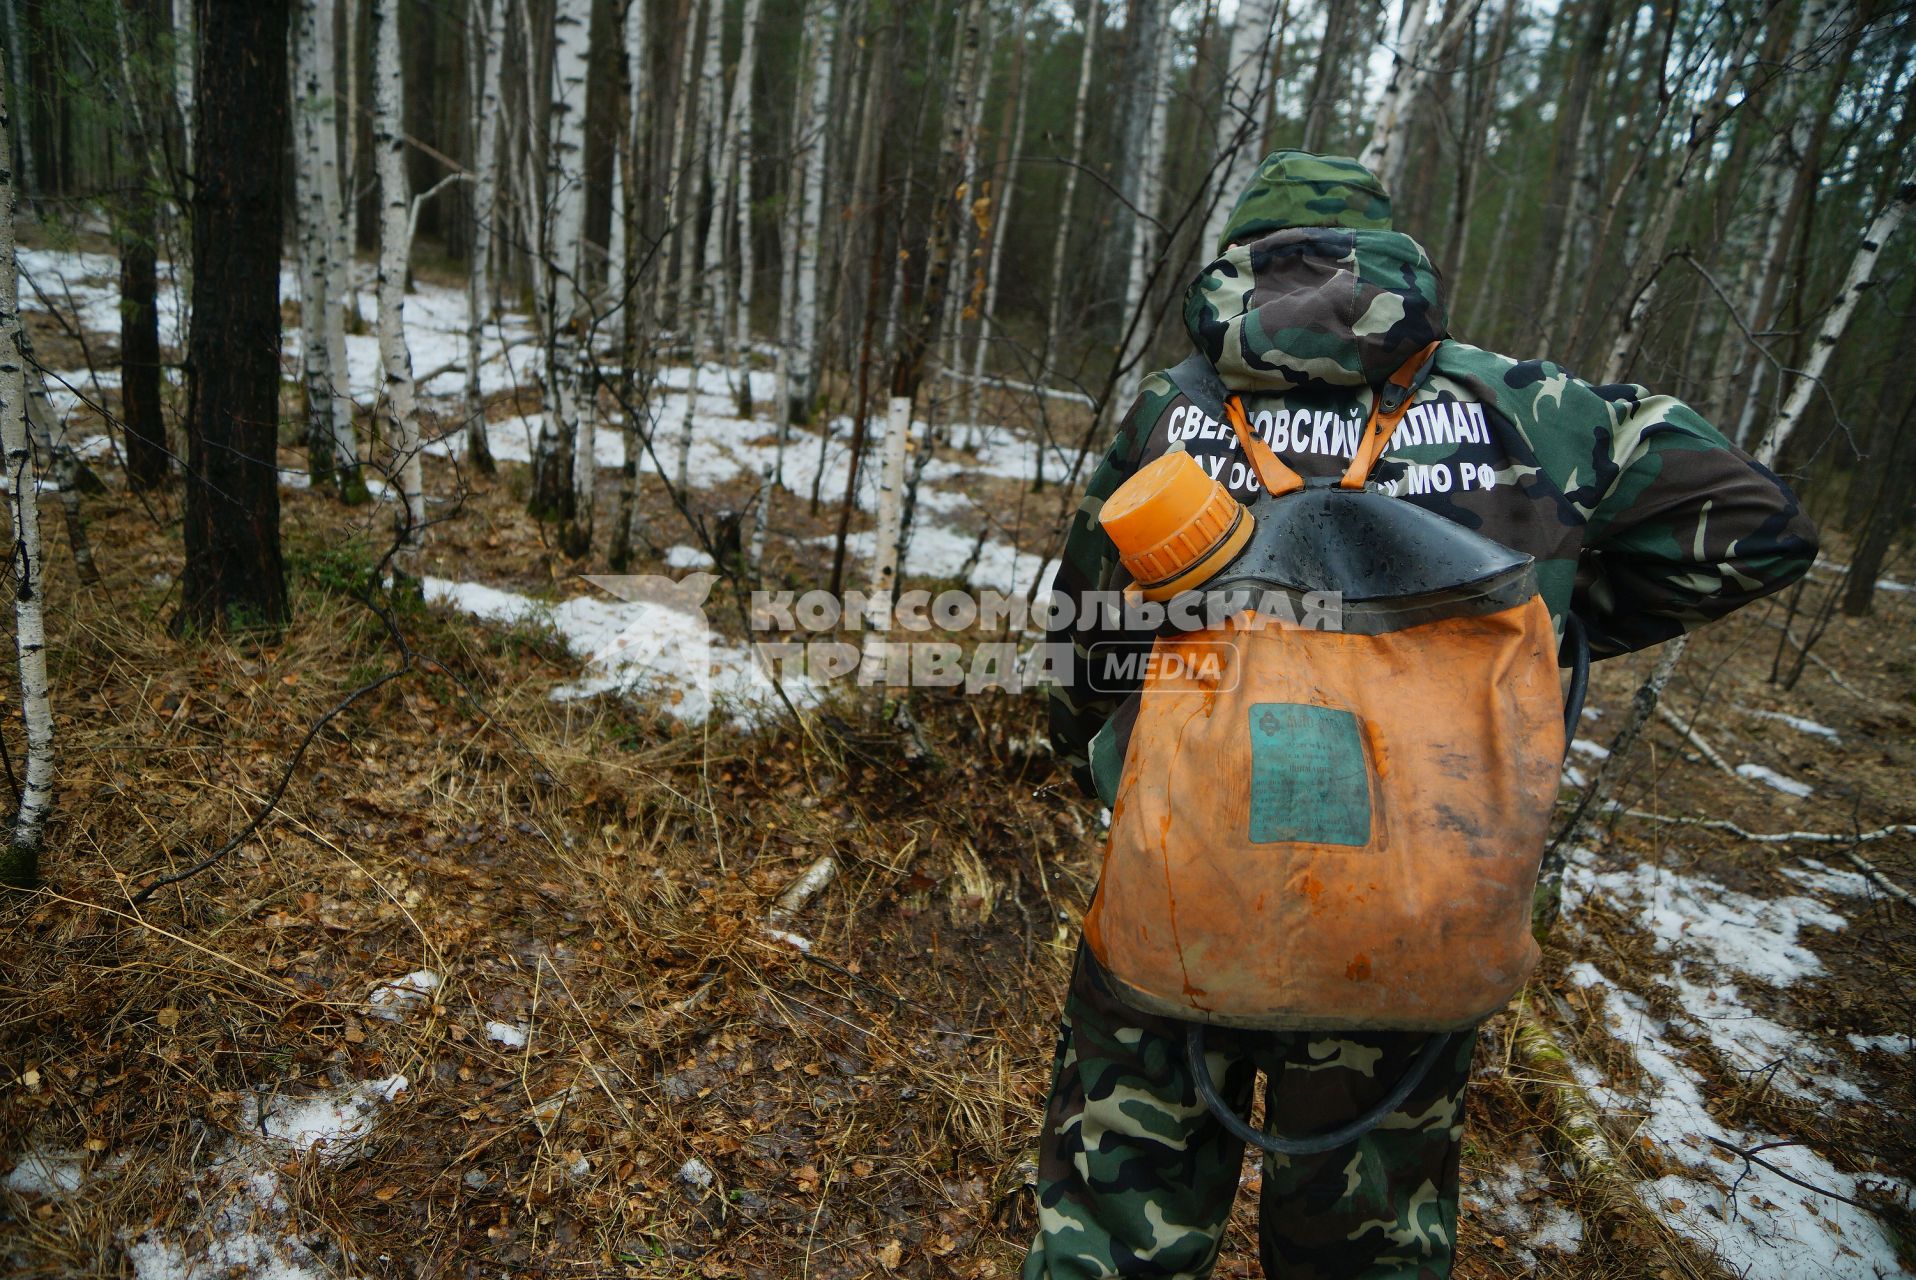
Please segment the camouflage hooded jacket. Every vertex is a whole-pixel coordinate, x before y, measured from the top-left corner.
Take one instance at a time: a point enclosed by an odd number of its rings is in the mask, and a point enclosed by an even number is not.
[[[1593,385],[1546,361],[1510,359],[1449,338],[1443,286],[1422,247],[1406,235],[1373,225],[1264,227],[1252,223],[1250,242],[1229,247],[1189,285],[1183,314],[1191,339],[1243,401],[1250,423],[1285,461],[1305,477],[1340,474],[1354,451],[1377,385],[1430,342],[1442,338],[1431,371],[1372,476],[1388,491],[1535,557],[1541,591],[1554,618],[1573,608],[1586,625],[1594,657],[1615,656],[1664,641],[1790,584],[1815,558],[1816,532],[1787,486],[1682,403],[1633,384]],[[1053,590],[1076,599],[1129,582],[1097,520],[1103,503],[1138,467],[1172,449],[1185,449],[1244,502],[1257,490],[1230,427],[1203,414],[1160,373],[1146,379],[1072,522]],[[1119,692],[1092,690],[1089,649],[1107,636],[1072,612],[1068,663],[1054,651],[1054,669],[1072,673],[1050,689],[1053,746],[1086,788],[1113,802],[1118,762],[1091,744],[1123,700]]]

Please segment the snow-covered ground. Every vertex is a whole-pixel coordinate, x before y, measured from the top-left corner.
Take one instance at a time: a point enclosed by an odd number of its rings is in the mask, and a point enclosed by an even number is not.
[[[1568,973],[1572,983],[1594,995],[1607,1033],[1630,1049],[1642,1083],[1625,1085],[1616,1071],[1579,1062],[1577,1076],[1601,1110],[1633,1120],[1637,1135],[1673,1173],[1638,1188],[1649,1208],[1744,1280],[1794,1280],[1809,1276],[1864,1280],[1904,1275],[1892,1237],[1874,1215],[1845,1202],[1866,1191],[1910,1206],[1913,1187],[1900,1177],[1860,1178],[1840,1171],[1798,1136],[1774,1134],[1723,1123],[1707,1107],[1693,1053],[1700,1048],[1727,1071],[1818,1111],[1866,1099],[1855,1055],[1870,1048],[1815,1027],[1779,1021],[1756,1008],[1756,989],[1784,990],[1824,972],[1824,963],[1804,941],[1805,930],[1842,931],[1873,893],[1865,877],[1806,859],[1783,873],[1801,891],[1777,897],[1753,897],[1706,878],[1642,864],[1612,869],[1588,852],[1577,853],[1565,881],[1565,920],[1581,933],[1580,906],[1598,897],[1624,912],[1650,933],[1665,967],[1655,974],[1608,972],[1598,963],[1578,962]],[[1659,1016],[1640,992],[1648,983],[1664,991],[1676,1015]],[[1591,934],[1583,953],[1601,958],[1616,955]],[[1762,1163],[1746,1162],[1737,1152],[1753,1152]]]
[[[653,692],[677,717],[700,721],[718,707],[743,724],[783,705],[771,674],[750,648],[712,635],[685,600],[625,601],[586,596],[551,605],[476,581],[432,579],[428,597],[497,623],[535,620],[552,626],[588,665],[587,677],[559,695],[583,696],[615,689]],[[771,372],[710,363],[662,367],[644,402],[652,445],[640,468],[675,478],[683,449],[689,486],[702,491],[758,478],[779,464],[786,493],[839,500],[848,485],[852,420],[842,415],[813,429],[792,428],[781,458],[769,409],[777,388]],[[931,459],[925,463],[903,569],[906,579],[952,581],[1021,597],[1044,585],[1055,565],[1017,546],[1018,534],[1052,516],[1053,497],[1022,515],[977,502],[973,477],[1027,479],[1039,464],[1038,443],[1017,433],[987,426],[973,460]],[[465,385],[467,303],[463,290],[421,282],[407,298],[408,341],[423,400],[447,411],[454,423],[424,445],[429,454],[458,459],[466,449],[465,429],[457,420]],[[30,248],[21,252],[21,267],[41,294],[27,293],[29,309],[41,309],[40,296],[95,335],[119,334],[118,263],[107,255]],[[488,394],[534,384],[544,359],[528,317],[507,313],[485,329],[481,349],[481,388]],[[118,386],[116,368],[61,370],[49,375],[49,395],[62,415]],[[382,374],[375,335],[347,335],[350,393],[363,407],[376,403]],[[513,415],[486,424],[494,459],[529,463],[540,427],[537,415]],[[595,431],[594,462],[608,472],[622,466],[626,441],[617,413]],[[171,271],[161,264],[162,343],[179,341],[179,302]],[[676,545],[666,559],[671,570],[708,568],[710,558],[697,548]],[[784,696],[799,704],[816,700],[821,688],[802,676],[782,678]],[[876,467],[861,467],[855,503],[869,513],[877,503]],[[285,373],[297,377],[301,334],[294,326],[283,333]],[[738,416],[739,379],[749,377],[752,402],[768,416]],[[358,302],[362,315],[377,311],[368,273],[361,263]],[[873,534],[852,533],[847,552],[858,563],[871,555]],[[86,456],[105,456],[112,442],[94,435],[79,443]],[[1043,461],[1049,474],[1061,474],[1070,461],[1054,447]],[[289,267],[281,274],[281,297],[298,297],[297,273]],[[306,475],[283,470],[282,484],[303,489]],[[368,478],[376,497],[388,494],[387,486]]]

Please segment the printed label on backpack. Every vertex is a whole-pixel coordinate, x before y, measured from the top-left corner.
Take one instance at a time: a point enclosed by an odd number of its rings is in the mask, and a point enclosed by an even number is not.
[[[1294,842],[1363,846],[1369,844],[1371,831],[1371,795],[1362,734],[1355,715],[1345,710],[1298,703],[1255,703],[1248,708],[1252,771],[1249,813],[1249,840],[1255,844]]]

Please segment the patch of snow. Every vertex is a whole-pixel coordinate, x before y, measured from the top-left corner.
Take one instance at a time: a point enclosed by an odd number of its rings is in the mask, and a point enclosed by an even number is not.
[[[1573,739],[1571,746],[1572,750],[1589,756],[1594,759],[1600,760],[1608,758],[1611,753],[1609,749],[1591,740],[1579,737]]]
[[[1898,1033],[1866,1035],[1852,1033],[1847,1036],[1848,1043],[1859,1052],[1881,1052],[1893,1054],[1908,1054],[1916,1040],[1910,1033]]]
[[[711,556],[701,548],[681,544],[667,548],[663,558],[666,566],[675,569],[710,568],[714,563]]]
[[[396,1022],[401,1021],[431,997],[441,984],[441,976],[429,969],[422,969],[377,985],[368,997],[367,1004],[374,1015],[388,1021]]]
[[[1581,712],[1581,718],[1592,721],[1600,719],[1604,714],[1601,709],[1591,706],[1585,706]]]
[[[1799,896],[1760,898],[1732,890],[1715,881],[1641,864],[1620,872],[1597,871],[1592,856],[1579,850],[1566,871],[1563,906],[1567,914],[1596,891],[1606,894],[1619,906],[1635,914],[1654,937],[1658,952],[1668,953],[1681,944],[1709,963],[1781,987],[1824,972],[1820,958],[1798,940],[1801,928],[1808,926],[1834,931],[1845,929],[1848,919],[1814,900]]]
[[[1575,1254],[1581,1246],[1585,1227],[1581,1218],[1571,1209],[1535,1195],[1541,1170],[1526,1169],[1514,1161],[1506,1161],[1500,1169],[1482,1171],[1465,1191],[1471,1210],[1485,1232],[1503,1236],[1514,1258],[1527,1268],[1536,1265],[1539,1250],[1553,1249],[1565,1254]]]
[[[24,1196],[50,1196],[69,1193],[78,1190],[85,1180],[85,1158],[82,1152],[62,1149],[29,1150],[22,1155],[4,1181],[5,1190]]]
[[[297,1097],[282,1095],[251,1095],[242,1106],[242,1118],[248,1131],[301,1152],[314,1151],[333,1159],[370,1133],[378,1109],[394,1100],[408,1088],[407,1076],[396,1075],[364,1082],[338,1090]]]
[[[712,632],[695,604],[689,610],[663,599],[618,600],[599,596],[577,596],[553,606],[485,585],[428,577],[423,585],[428,602],[444,602],[487,621],[514,623],[530,619],[550,623],[571,652],[587,662],[583,680],[553,690],[554,699],[565,700],[610,692],[657,694],[667,712],[688,722],[702,722],[721,707],[728,709],[734,722],[745,728],[784,710],[770,673],[750,646],[733,644]],[[822,685],[790,673],[780,676],[785,693],[795,704],[814,702],[822,695]]]
[[[1735,767],[1738,776],[1762,782],[1776,790],[1797,798],[1807,797],[1815,791],[1811,785],[1787,777],[1761,764],[1746,762]]]
[[[283,1186],[281,1168],[291,1156],[310,1152],[331,1163],[349,1158],[372,1129],[376,1111],[406,1091],[407,1077],[397,1075],[304,1096],[251,1094],[242,1106],[242,1127],[187,1189],[187,1198],[200,1206],[176,1236],[168,1237],[155,1228],[125,1242],[125,1252],[137,1280],[198,1280],[216,1276],[228,1280],[334,1280],[339,1271],[307,1244],[312,1235],[295,1218]]]
[[[1630,1048],[1646,1079],[1641,1088],[1613,1088],[1613,1074],[1579,1062],[1574,1069],[1596,1106],[1633,1117],[1636,1135],[1682,1172],[1669,1174],[1643,1191],[1646,1206],[1744,1280],[1791,1280],[1810,1275],[1838,1280],[1875,1280],[1902,1273],[1894,1242],[1881,1223],[1867,1212],[1799,1187],[1714,1145],[1712,1138],[1746,1150],[1777,1139],[1764,1133],[1726,1128],[1711,1115],[1696,1079],[1662,1021],[1632,992],[1614,988],[1603,1015],[1611,1033]],[[1785,1142],[1762,1151],[1762,1159],[1802,1181],[1855,1198],[1861,1182],[1906,1191],[1905,1184],[1893,1179],[1860,1179],[1841,1172],[1807,1146]]]
[[[1778,869],[1782,876],[1806,888],[1846,896],[1873,898],[1877,892],[1875,885],[1865,876],[1858,872],[1836,869],[1816,860],[1805,858],[1800,867],[1783,867]]]
[[[1581,789],[1587,785],[1587,778],[1575,764],[1565,763],[1562,768],[1560,781],[1562,785],[1577,789]]]
[[[484,1031],[489,1040],[510,1048],[522,1048],[527,1042],[527,1033],[525,1029],[515,1025],[494,1021],[489,1021],[485,1024]]]
[[[710,1188],[716,1182],[716,1175],[709,1165],[696,1156],[685,1161],[676,1172],[676,1178],[683,1183],[701,1190]]]
[[[1780,722],[1800,732],[1810,735],[1824,738],[1833,743],[1841,743],[1841,738],[1837,731],[1815,721],[1785,713],[1746,707],[1741,707],[1746,714],[1756,718]]]

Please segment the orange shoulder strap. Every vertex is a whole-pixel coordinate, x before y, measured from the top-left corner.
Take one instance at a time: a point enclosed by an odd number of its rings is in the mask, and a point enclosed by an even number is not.
[[[1265,492],[1273,496],[1279,496],[1300,490],[1305,486],[1302,477],[1282,461],[1251,427],[1239,396],[1233,393],[1225,400],[1225,413],[1249,464]]]
[[[1392,374],[1386,383],[1376,391],[1371,415],[1359,440],[1357,448],[1339,484],[1346,490],[1363,488],[1414,397],[1414,391],[1421,382],[1439,342],[1432,341]]]

